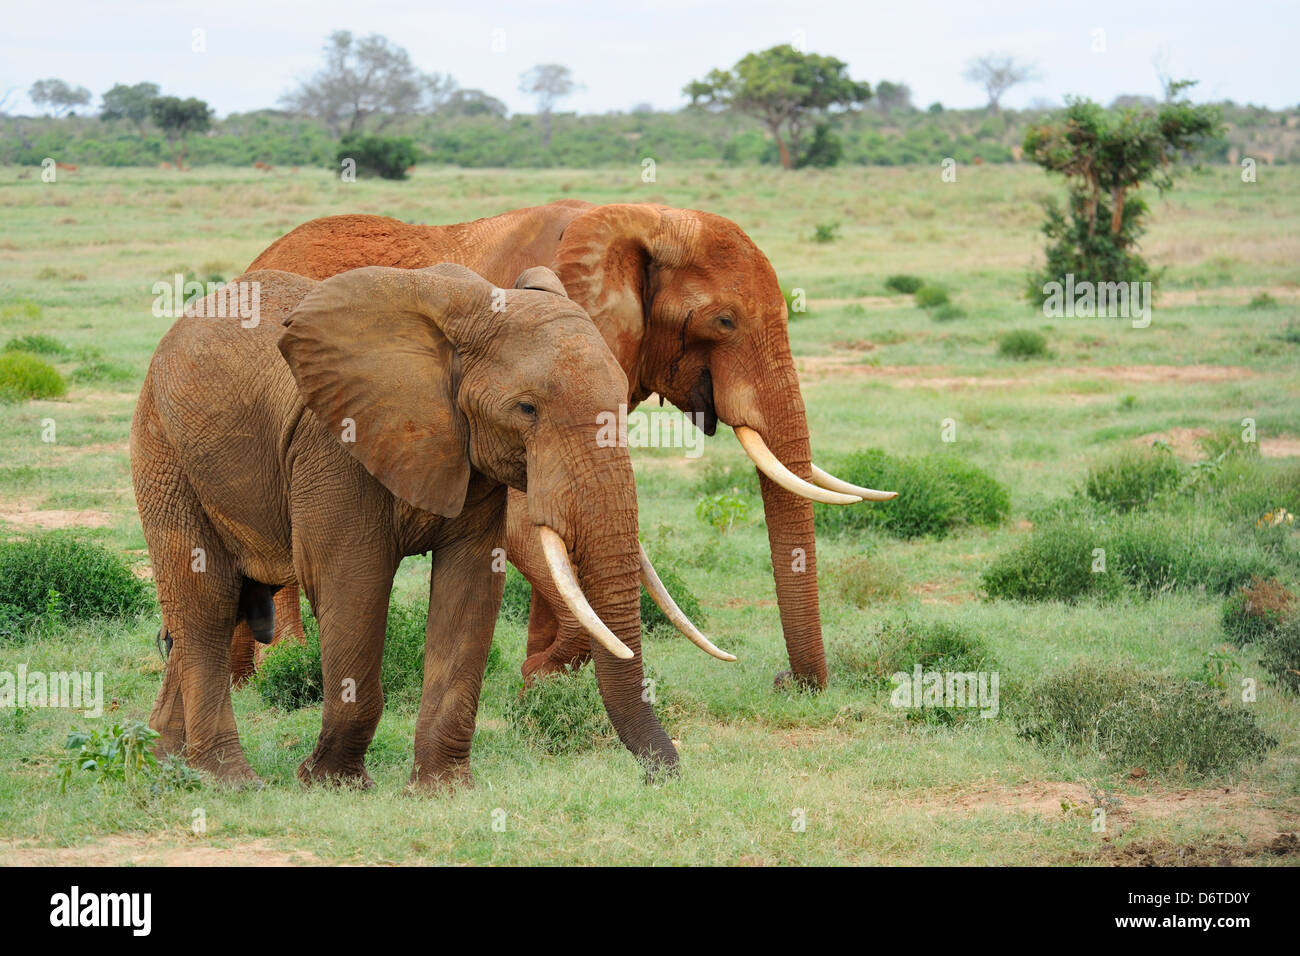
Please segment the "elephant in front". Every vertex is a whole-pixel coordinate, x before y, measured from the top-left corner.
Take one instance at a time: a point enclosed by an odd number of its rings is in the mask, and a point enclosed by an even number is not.
[[[363,268],[321,281],[277,271],[251,271],[233,282],[257,284],[260,315],[253,327],[220,315],[211,295],[174,324],[151,361],[131,429],[131,463],[136,495],[172,650],[151,720],[161,752],[183,752],[190,764],[232,784],[257,780],[241,748],[230,699],[230,645],[237,620],[268,628],[273,593],[287,585],[302,586],[319,622],[325,692],[320,740],[298,771],[300,779],[370,784],[363,759],[382,713],[381,660],[391,587],[402,557],[430,551],[432,565],[424,680],[415,736],[413,786],[430,789],[469,779],[469,755],[481,685],[503,589],[507,488],[528,492],[529,520],[555,595],[586,631],[607,713],[624,744],[650,771],[673,771],[679,757],[643,696],[639,601],[640,552],[634,479],[627,450],[595,441],[597,418],[625,401],[627,378],[589,319],[548,269],[528,270],[513,289],[499,289],[459,264],[416,269]]]
[[[597,204],[566,200],[457,225],[420,226],[372,215],[334,216],[311,221],[282,236],[256,258],[251,268],[276,268],[320,279],[364,264],[416,269],[440,261],[457,261],[496,283],[505,283],[526,267],[547,266],[556,272],[573,300],[586,310],[627,376],[626,402],[629,410],[653,394],[696,416],[710,436],[720,421],[730,426],[759,471],[777,599],[791,670],[790,676],[805,686],[825,687],[827,675],[820,617],[812,502],[844,504],[888,500],[895,495],[845,483],[813,465],[805,410],[789,343],[787,305],[774,270],[765,255],[733,221],[709,213],[647,204]],[[529,526],[530,503],[513,491],[509,508],[509,558],[534,585],[524,675],[528,677],[584,663],[590,655],[583,630],[547,585],[545,566]],[[296,598],[288,588],[276,604],[285,616],[297,617]]]

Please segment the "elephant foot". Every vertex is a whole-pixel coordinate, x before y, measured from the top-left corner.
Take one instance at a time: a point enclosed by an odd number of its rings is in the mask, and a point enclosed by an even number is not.
[[[571,668],[567,665],[553,659],[546,650],[530,656],[525,661],[522,667],[522,671],[525,688],[531,687],[534,682],[553,674],[561,674],[569,672]]]
[[[297,772],[298,779],[305,785],[319,785],[334,788],[369,790],[374,788],[374,782],[365,769],[364,763],[346,764],[312,756],[300,765]]]
[[[779,691],[806,691],[817,692],[823,690],[825,685],[815,676],[795,674],[792,670],[783,670],[776,674],[773,681],[773,689]]]
[[[190,767],[211,777],[220,786],[238,790],[249,789],[261,789],[265,784],[247,762],[237,742],[233,753],[229,747],[210,748],[205,752],[196,752],[187,748],[180,751],[180,755]]]
[[[407,787],[408,791],[416,794],[433,796],[449,794],[464,789],[473,789],[476,784],[475,780],[467,765],[457,765],[438,771],[426,771],[418,766],[414,769]]]

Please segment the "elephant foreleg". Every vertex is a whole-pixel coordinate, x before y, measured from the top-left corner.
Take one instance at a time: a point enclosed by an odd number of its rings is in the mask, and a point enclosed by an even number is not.
[[[435,790],[457,784],[471,784],[469,758],[482,682],[504,588],[504,574],[493,572],[493,551],[502,544],[503,524],[499,509],[495,515],[484,515],[484,525],[470,536],[449,542],[434,551],[426,637],[425,672],[415,740],[415,762],[410,784],[417,789]]]

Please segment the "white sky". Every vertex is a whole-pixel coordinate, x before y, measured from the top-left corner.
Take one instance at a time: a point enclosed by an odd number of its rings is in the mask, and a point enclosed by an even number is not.
[[[533,111],[532,101],[517,90],[519,74],[540,61],[566,64],[585,89],[561,103],[560,109],[594,112],[628,109],[641,101],[662,109],[682,106],[681,86],[715,67],[728,67],[745,53],[789,41],[801,30],[806,49],[846,60],[855,79],[905,81],[919,107],[938,100],[953,108],[983,105],[983,93],[960,76],[971,56],[999,50],[1036,63],[1042,79],[1014,89],[1003,102],[1013,108],[1078,93],[1106,103],[1119,93],[1159,93],[1152,57],[1163,54],[1174,75],[1200,79],[1194,99],[1231,99],[1279,108],[1300,102],[1300,3],[1295,0],[1188,0],[1184,2],[951,0],[792,2],[788,0],[607,0],[597,3],[549,0],[527,2],[348,0],[223,0],[167,3],[160,0],[6,0],[0,20],[0,95],[15,87],[10,111],[34,112],[24,93],[37,78],[57,77],[100,94],[117,82],[155,81],[169,94],[202,97],[221,114],[273,106],[279,95],[319,67],[324,39],[333,29],[380,33],[408,49],[419,69],[452,74],[462,87],[479,87],[519,111]],[[205,30],[206,52],[192,52],[192,30]],[[1092,52],[1096,30],[1104,31],[1105,52]],[[493,52],[493,38],[504,38],[504,52]]]

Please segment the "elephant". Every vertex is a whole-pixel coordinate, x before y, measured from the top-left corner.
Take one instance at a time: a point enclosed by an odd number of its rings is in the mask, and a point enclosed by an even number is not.
[[[804,406],[789,344],[786,300],[769,260],[734,222],[714,214],[650,204],[599,204],[563,200],[458,225],[418,226],[375,215],[340,215],[309,221],[274,241],[249,267],[280,269],[319,279],[366,264],[415,269],[442,260],[462,263],[494,282],[505,282],[525,267],[550,266],[576,302],[586,310],[628,376],[628,409],[654,395],[697,417],[707,435],[714,434],[718,421],[729,424],[758,469],[781,621],[791,670],[778,674],[775,681],[822,689],[828,681],[820,618],[812,501],[839,504],[889,500],[896,495],[846,483],[813,465]],[[511,491],[508,518],[509,558],[534,585],[523,674],[529,678],[586,662],[588,641],[561,603],[548,597],[545,569],[526,519],[531,510],[521,494]],[[276,606],[296,617],[296,598],[288,588]]]
[[[627,449],[596,442],[597,418],[625,401],[627,378],[587,316],[547,268],[526,270],[512,289],[499,289],[460,264],[440,264],[414,270],[380,267],[351,270],[321,281],[275,270],[252,270],[233,282],[257,289],[260,313],[252,328],[223,315],[210,296],[172,326],[152,358],[133,420],[130,446],[133,481],[171,651],[151,721],[159,754],[182,752],[191,765],[235,786],[258,782],[241,746],[231,704],[229,647],[239,619],[266,636],[276,589],[301,585],[319,622],[325,694],[320,738],[297,772],[302,782],[329,781],[369,787],[364,757],[382,712],[381,659],[393,576],[402,557],[430,551],[432,564],[424,678],[410,785],[427,790],[470,781],[469,754],[480,690],[503,589],[507,487],[526,492],[531,524],[550,575],[550,590],[590,637],[598,684],[614,729],[649,773],[676,772],[678,755],[643,694],[638,581],[641,565],[634,480]]]

